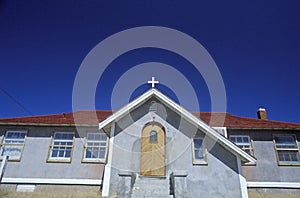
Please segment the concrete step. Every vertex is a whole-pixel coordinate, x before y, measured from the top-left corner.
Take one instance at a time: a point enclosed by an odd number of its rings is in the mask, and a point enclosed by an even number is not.
[[[137,189],[151,189],[149,188],[154,189],[152,188],[156,189],[154,188],[161,189],[169,189],[169,184],[159,185],[161,184],[147,184],[149,185],[145,184],[137,184],[139,185],[135,185],[133,186]]]
[[[145,195],[169,195],[169,191],[154,190],[150,191],[145,191],[141,190],[139,191],[133,191],[134,194]]]
[[[158,195],[160,194],[165,195],[165,194],[169,194],[169,190],[167,189],[154,189],[156,190],[152,189],[153,190],[145,189],[137,189],[139,190],[134,189],[132,192],[137,193],[152,194],[150,193]]]
[[[133,194],[132,198],[173,198],[173,196],[172,195],[166,196],[134,196]]]
[[[155,186],[159,187],[164,186],[169,186],[169,182],[156,182],[158,183],[154,182],[140,182],[136,181],[135,184],[135,186],[143,186],[141,187],[153,186],[153,187]]]
[[[170,198],[174,196],[170,195],[169,196],[170,191],[169,188],[170,188],[168,179],[152,178],[138,178],[135,182],[134,186],[132,190],[132,198],[144,198],[142,197],[151,198]]]
[[[157,183],[168,183],[169,181],[169,179],[165,179],[164,177],[163,179],[157,178],[159,179],[151,178],[138,178],[137,177],[136,182],[145,183],[150,183],[148,182],[152,183],[150,182]]]
[[[173,195],[165,194],[150,194],[152,193],[148,194],[144,194],[140,193],[137,194],[133,193],[132,196],[132,198],[137,198],[148,197],[146,198],[151,197],[157,197],[166,198],[164,197],[170,198],[172,197],[173,198]]]

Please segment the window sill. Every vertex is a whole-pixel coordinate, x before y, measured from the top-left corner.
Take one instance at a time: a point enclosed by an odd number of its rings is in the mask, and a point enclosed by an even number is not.
[[[252,163],[251,162],[247,163],[241,165],[243,166],[256,166],[256,163]]]
[[[103,159],[97,160],[84,159],[80,162],[85,163],[90,163],[99,164],[103,164],[107,161]]]
[[[48,158],[47,163],[71,163],[71,159],[49,159]]]
[[[290,164],[278,163],[278,166],[300,166],[300,163],[296,164]]]
[[[193,162],[193,165],[200,165],[198,166],[204,165],[202,166],[208,165],[208,162]]]
[[[21,157],[20,159],[8,159],[8,162],[20,162],[21,161]],[[3,158],[2,159],[1,157],[0,162],[2,162]]]

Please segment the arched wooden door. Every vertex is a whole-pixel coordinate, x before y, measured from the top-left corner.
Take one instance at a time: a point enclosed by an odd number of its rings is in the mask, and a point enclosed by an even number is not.
[[[160,177],[164,177],[165,175],[165,131],[163,127],[159,123],[155,122],[151,122],[151,123],[146,124],[144,128],[143,128],[141,140],[141,154],[140,171],[140,175],[145,176]]]

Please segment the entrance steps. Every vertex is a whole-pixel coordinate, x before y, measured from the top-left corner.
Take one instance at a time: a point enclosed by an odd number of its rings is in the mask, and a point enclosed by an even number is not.
[[[170,184],[168,179],[162,178],[137,178],[133,187],[132,192],[132,198],[173,198],[173,195],[170,195]]]

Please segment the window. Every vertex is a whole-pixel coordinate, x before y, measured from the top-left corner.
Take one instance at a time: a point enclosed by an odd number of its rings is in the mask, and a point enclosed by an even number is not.
[[[275,147],[277,158],[279,165],[287,165],[300,164],[299,149],[296,139],[297,138],[293,135],[275,135],[274,138]]]
[[[88,133],[87,136],[85,145],[84,150],[84,157],[83,161],[96,162],[104,162],[106,158],[107,150],[107,135],[104,133]]]
[[[158,142],[157,141],[157,132],[155,131],[151,131],[150,134],[150,143]]]
[[[251,136],[239,135],[232,135],[231,137],[230,135],[230,140],[235,143],[238,147],[242,149],[249,154],[253,156],[254,156],[254,151],[250,137]]]
[[[74,133],[72,132],[55,132],[51,142],[50,149],[49,160],[52,161],[71,161],[71,157],[74,141]]]
[[[192,143],[193,151],[193,164],[207,164],[207,153],[204,142],[204,138],[202,137],[196,137],[198,138],[194,138]]]
[[[25,142],[26,134],[28,132],[24,131],[7,131],[1,145],[1,156],[9,156],[9,160],[17,160],[15,161],[21,160],[21,157]]]

